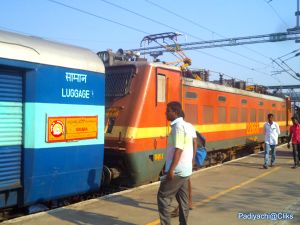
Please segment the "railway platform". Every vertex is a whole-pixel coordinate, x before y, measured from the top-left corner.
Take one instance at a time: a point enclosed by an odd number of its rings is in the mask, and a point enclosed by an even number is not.
[[[189,220],[189,225],[215,225],[228,224],[232,225],[239,224],[260,224],[293,225],[300,224],[300,168],[292,169],[293,162],[292,151],[287,149],[285,145],[277,147],[277,161],[275,166],[268,169],[263,169],[263,153],[255,154],[223,164],[197,171],[192,176],[193,195],[194,209],[190,211]],[[90,224],[113,225],[151,225],[160,224],[157,209],[156,198],[159,182],[137,188],[103,197],[82,202],[69,206],[5,221],[1,224],[28,225],[51,225]],[[172,218],[172,224],[178,224],[178,218]],[[176,200],[174,200],[174,206],[176,206]]]

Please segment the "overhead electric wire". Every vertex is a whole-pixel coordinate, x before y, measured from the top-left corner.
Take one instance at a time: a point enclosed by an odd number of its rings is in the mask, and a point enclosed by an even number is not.
[[[300,79],[296,77],[291,73],[287,70],[285,69],[287,68],[285,68],[281,65],[275,60],[271,58],[271,59],[275,64],[276,62],[276,66],[277,65],[287,73],[295,79],[299,81],[300,81]]]
[[[149,20],[153,22],[167,27],[180,32],[183,33],[187,34],[195,39],[204,40],[196,36],[190,34],[184,31],[182,31],[174,27],[173,27],[161,22],[145,16],[139,13],[133,11],[121,6],[114,3],[112,3],[106,0],[99,0],[101,1],[118,8],[126,11],[143,18]],[[238,63],[233,62],[229,60],[219,57],[197,50],[197,52],[201,52],[202,53],[226,62],[228,62],[232,64],[237,65],[250,70],[253,71],[255,71],[259,73],[266,74],[266,73],[259,71],[253,68],[248,67]],[[257,63],[264,64],[262,65],[269,66],[264,63],[263,63],[251,58],[227,49],[222,49],[228,51],[234,54],[236,54],[249,60],[255,61]]]
[[[288,24],[284,21],[280,15],[271,4],[270,2],[272,1],[268,1],[264,0],[265,3],[268,4],[273,11],[276,15],[286,27],[287,28],[288,28]]]
[[[232,79],[234,79],[238,81],[246,82],[247,83],[251,83],[255,85],[259,85],[253,82],[250,82],[243,80],[237,78],[231,75],[226,74],[222,72],[211,70],[208,71],[216,74],[221,74]],[[279,79],[274,77],[278,83],[282,84],[282,83]]]
[[[174,12],[158,4],[153,2],[150,0],[145,0],[145,1],[154,6],[175,16],[191,23],[203,29],[219,36],[220,37],[225,38],[229,38],[221,34],[198,23],[185,17]],[[245,46],[241,46],[251,51],[268,59],[269,59],[269,57],[257,51]],[[262,64],[264,64],[263,62]]]
[[[107,21],[124,27],[144,34],[151,34],[149,33],[144,31],[122,23],[109,19],[103,17],[79,8],[65,4],[55,0],[48,0],[48,1],[59,5],[79,12],[85,14],[95,17],[99,19]],[[247,69],[252,71],[256,71],[257,73],[266,74],[266,73],[259,71],[258,71],[253,68],[248,67],[241,64],[236,63],[229,60],[224,59],[220,57],[215,56],[211,54],[206,53],[198,50],[195,51],[197,51],[207,55],[211,57],[217,58],[220,60],[230,63],[234,65],[238,65],[239,66]],[[185,33],[184,31],[183,33]]]
[[[282,65],[283,64],[290,70],[294,73],[295,73],[296,76],[300,78],[299,73],[298,73],[294,70],[285,62],[281,60]]]
[[[194,38],[199,40],[203,40],[203,39],[196,36],[188,33],[184,31],[182,31],[174,27],[168,25],[157,20],[155,20],[151,18],[145,16],[141,14],[128,9],[128,8],[123,7],[117,4],[110,2],[106,0],[99,0],[113,6],[126,11],[143,18],[155,23],[156,23],[174,30],[179,31],[182,33],[188,34],[190,36]],[[267,65],[257,60],[233,51],[228,49],[224,49],[222,50],[228,51],[239,56],[247,59],[251,61],[265,65]]]
[[[139,29],[122,23],[106,18],[92,13],[78,8],[62,3],[58,1],[52,0],[48,0],[48,1],[65,7],[82,13],[85,14],[95,17],[99,19],[104,20],[108,22],[116,24],[124,27],[135,31],[141,33],[150,35],[149,34],[151,33],[148,33]]]
[[[300,49],[295,49],[297,50],[294,50],[286,54],[279,57],[278,58],[278,59],[282,59],[282,58],[291,54],[295,53],[300,50]]]
[[[287,61],[291,59],[299,56],[300,54],[300,52],[296,53],[295,55],[288,58],[283,61]]]

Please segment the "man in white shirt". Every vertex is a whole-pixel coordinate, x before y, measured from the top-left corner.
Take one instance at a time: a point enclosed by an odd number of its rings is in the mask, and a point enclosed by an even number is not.
[[[168,120],[171,121],[171,131],[168,137],[167,153],[165,171],[166,175],[164,179],[161,180],[160,186],[158,192],[157,199],[159,212],[161,225],[170,225],[170,214],[169,210],[171,201],[175,196],[179,204],[179,219],[180,225],[187,225],[187,221],[189,212],[189,207],[188,184],[190,176],[192,173],[192,164],[194,152],[194,144],[195,130],[193,126],[183,120],[184,116],[180,102],[171,102],[167,104],[166,116]]]
[[[275,122],[273,120],[274,115],[272,114],[268,114],[268,123],[267,121],[264,125],[265,145],[265,152],[264,163],[263,167],[266,169],[268,169],[269,163],[269,153],[271,148],[272,154],[270,167],[271,165],[271,168],[274,164],[276,159],[276,150],[275,148],[278,143],[278,137],[280,133],[280,129],[278,124]]]

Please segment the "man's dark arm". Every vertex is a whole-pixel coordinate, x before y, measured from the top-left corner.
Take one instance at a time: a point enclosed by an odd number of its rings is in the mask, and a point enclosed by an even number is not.
[[[198,145],[197,142],[197,138],[193,138],[193,166],[195,163],[195,158],[197,150]]]

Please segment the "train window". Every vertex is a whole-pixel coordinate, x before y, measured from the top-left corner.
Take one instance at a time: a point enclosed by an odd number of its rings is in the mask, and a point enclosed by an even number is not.
[[[198,95],[197,97],[197,93],[193,92],[185,92],[185,98],[190,99],[197,99]]]
[[[197,105],[195,104],[185,104],[185,120],[193,124],[197,124],[198,122],[198,112]]]
[[[250,122],[256,122],[256,109],[251,109],[250,114]]]
[[[241,122],[247,122],[247,109],[246,108],[242,108],[241,111]]]
[[[264,102],[259,102],[259,106],[263,106],[264,104]]]
[[[166,79],[165,75],[159,74],[157,76],[157,102],[166,102]]]
[[[226,97],[224,96],[219,96],[218,99],[219,102],[226,102]]]
[[[275,108],[276,106],[275,102],[274,104],[273,102],[272,107]]]
[[[265,121],[264,109],[263,111],[263,109],[259,109],[259,121],[261,122]]]
[[[243,104],[247,104],[248,101],[246,99],[242,99],[241,102]]]
[[[106,68],[105,85],[105,93],[106,97],[121,97],[127,95],[129,92],[133,77],[134,77],[135,71],[135,67],[131,66],[124,66],[120,67],[110,67]]]
[[[218,107],[218,122],[221,123],[226,123],[226,108],[224,107]]]
[[[230,108],[230,122],[238,122],[238,109],[236,108],[232,108],[234,107]]]
[[[213,106],[203,106],[202,121],[203,124],[208,124],[213,123]]]

